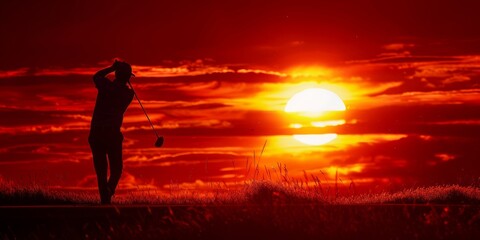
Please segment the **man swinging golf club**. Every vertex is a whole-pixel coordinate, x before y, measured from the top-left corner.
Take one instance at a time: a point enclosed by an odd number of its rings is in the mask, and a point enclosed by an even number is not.
[[[93,157],[94,166],[97,177],[99,191],[102,204],[110,204],[111,200],[121,176],[123,167],[122,152],[122,148],[123,136],[120,130],[123,120],[124,113],[133,99],[134,95],[133,89],[128,88],[127,84],[132,76],[132,68],[128,63],[115,61],[113,65],[97,72],[93,77],[94,82],[98,92],[90,129],[89,142]],[[111,82],[106,76],[115,71],[115,79]],[[107,170],[108,164],[110,167],[110,176],[107,181]]]
[[[92,151],[94,166],[96,172],[100,196],[102,204],[110,204],[111,200],[121,176],[123,167],[122,152],[122,148],[123,136],[120,130],[123,120],[124,113],[134,97],[135,96],[141,107],[157,138],[155,143],[155,147],[161,147],[164,141],[163,136],[159,136],[131,84],[129,79],[133,76],[131,67],[128,63],[115,60],[113,65],[97,72],[93,77],[94,82],[98,91],[96,103],[91,123],[91,128],[89,138],[89,143]],[[112,83],[106,76],[115,71],[115,78]],[[107,166],[110,165],[110,177],[107,181]],[[127,82],[130,87],[127,87]]]

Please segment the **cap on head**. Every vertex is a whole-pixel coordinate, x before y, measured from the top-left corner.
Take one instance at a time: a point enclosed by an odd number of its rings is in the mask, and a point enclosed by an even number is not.
[[[126,73],[132,73],[132,69],[131,65],[125,62],[117,62],[116,72],[117,70],[117,72]]]
[[[116,68],[115,71],[115,75],[118,80],[127,81],[129,80],[131,76],[134,76],[132,72],[132,68],[131,65],[125,62],[117,62]]]

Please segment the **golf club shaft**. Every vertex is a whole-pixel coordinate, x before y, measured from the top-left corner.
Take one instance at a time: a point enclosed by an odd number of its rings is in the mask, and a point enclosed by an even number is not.
[[[154,132],[157,138],[159,137],[159,136],[154,127],[154,126],[151,121],[146,111],[143,106],[143,105],[140,100],[138,96],[133,88],[133,87],[129,80],[128,83],[130,86],[133,92],[135,97],[139,103],[146,117],[152,128],[152,129]]]

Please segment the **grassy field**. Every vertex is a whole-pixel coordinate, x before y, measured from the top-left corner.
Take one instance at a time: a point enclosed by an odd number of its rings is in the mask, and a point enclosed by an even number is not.
[[[341,195],[338,189],[321,188],[296,184],[291,182],[249,181],[241,189],[212,191],[207,194],[188,191],[179,191],[168,194],[160,194],[153,191],[143,191],[115,197],[113,206],[100,206],[96,204],[98,200],[95,193],[73,193],[34,187],[23,188],[12,184],[4,184],[0,191],[0,238],[5,239],[264,239],[478,239],[480,235],[480,189],[476,187],[452,185],[406,189],[401,191],[372,194],[348,194],[347,189]]]

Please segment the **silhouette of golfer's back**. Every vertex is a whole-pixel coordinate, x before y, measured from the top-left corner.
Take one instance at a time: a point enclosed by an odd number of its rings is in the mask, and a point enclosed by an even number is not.
[[[124,113],[133,99],[134,95],[133,90],[127,87],[127,83],[132,75],[132,68],[128,63],[116,61],[113,65],[97,72],[93,77],[94,82],[98,92],[90,129],[89,142],[93,157],[94,167],[96,172],[101,202],[103,204],[111,204],[111,198],[114,194],[122,173],[123,166],[122,153],[122,148],[123,136],[120,130],[123,120]],[[115,71],[115,78],[112,82],[105,76]],[[107,180],[107,172],[108,164],[110,167],[110,176]]]

